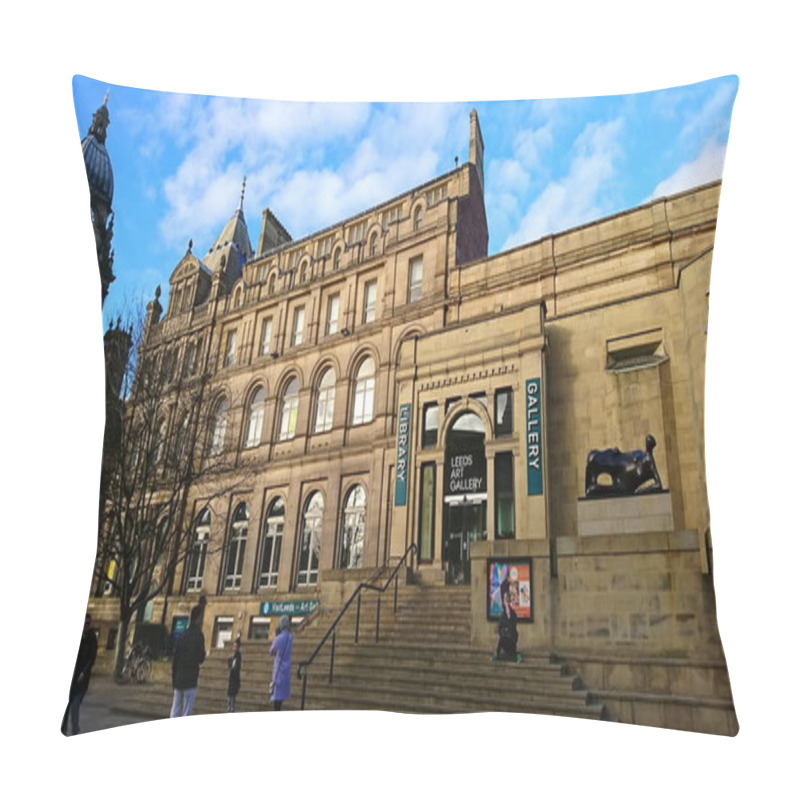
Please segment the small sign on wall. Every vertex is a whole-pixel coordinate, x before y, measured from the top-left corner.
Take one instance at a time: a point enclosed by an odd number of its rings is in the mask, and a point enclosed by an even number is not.
[[[260,608],[260,613],[264,616],[306,616],[313,612],[319,605],[319,601],[315,600],[304,600],[302,601],[270,601],[262,602]]]

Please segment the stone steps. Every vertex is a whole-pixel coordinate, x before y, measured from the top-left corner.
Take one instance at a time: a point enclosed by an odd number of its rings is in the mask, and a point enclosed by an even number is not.
[[[561,715],[602,720],[605,709],[562,664],[554,663],[549,653],[524,653],[522,663],[492,662],[489,652],[470,646],[471,624],[471,601],[468,587],[404,586],[398,593],[397,614],[393,610],[393,594],[382,598],[380,614],[380,642],[374,642],[377,598],[369,592],[362,603],[359,624],[359,643],[355,643],[356,608],[352,605],[337,630],[333,683],[329,682],[331,641],[326,642],[307,674],[306,709],[370,709],[409,713],[443,714],[499,711]],[[268,643],[245,642],[242,647],[243,665],[237,711],[269,711],[268,689],[272,665]],[[202,668],[195,709],[197,714],[225,712],[230,650],[210,654]],[[283,705],[287,711],[301,708],[303,685],[296,675],[298,665],[309,657],[337,614],[325,610],[310,627],[294,637],[292,698]],[[138,710],[166,717],[171,705],[172,691],[167,682],[144,685],[137,699]]]

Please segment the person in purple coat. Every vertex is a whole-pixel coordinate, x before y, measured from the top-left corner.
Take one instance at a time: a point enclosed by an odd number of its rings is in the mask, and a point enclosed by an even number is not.
[[[291,662],[293,638],[289,629],[290,625],[288,616],[281,616],[276,635],[269,653],[274,657],[272,675],[272,680],[270,686],[270,699],[273,704],[274,710],[280,711],[284,700],[290,698],[291,688]]]

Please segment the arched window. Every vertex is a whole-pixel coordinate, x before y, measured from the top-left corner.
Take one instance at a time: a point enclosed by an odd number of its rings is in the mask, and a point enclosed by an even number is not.
[[[343,509],[341,534],[339,567],[343,569],[353,569],[362,567],[366,513],[366,492],[360,484],[350,490],[346,497]]]
[[[176,467],[180,470],[185,466],[184,462],[187,456],[190,416],[189,412],[185,412],[182,417],[175,435],[175,453]]]
[[[421,205],[418,205],[415,209],[413,213],[413,229],[415,232],[421,230],[422,222],[423,210]]]
[[[240,503],[235,510],[229,536],[226,559],[224,582],[223,589],[239,589],[241,585],[241,580],[248,530],[250,514],[246,503]]]
[[[341,265],[341,248],[337,247],[334,251],[333,260],[333,269],[338,270]]]
[[[378,237],[377,232],[373,232],[370,238],[369,251],[370,257],[375,257],[378,253]]]
[[[274,295],[276,287],[276,273],[274,270],[270,275],[268,281],[268,295]]]
[[[277,586],[280,562],[285,516],[285,508],[284,501],[280,498],[276,498],[270,504],[265,521],[258,582],[258,588],[265,588]]]
[[[309,261],[306,259],[304,259],[300,266],[300,277],[299,279],[301,284],[305,284],[309,278]]]
[[[210,455],[216,455],[221,453],[224,448],[227,425],[227,420],[229,408],[229,402],[225,397],[219,400],[212,417],[212,426],[210,446]]]
[[[352,425],[359,425],[371,422],[373,418],[375,383],[375,366],[374,361],[371,357],[367,357],[361,363],[356,373]]]
[[[297,586],[303,586],[316,585],[318,578],[319,560],[321,545],[324,504],[323,498],[320,492],[313,492],[306,503],[303,517],[300,556],[298,565]]]
[[[194,530],[195,536],[189,555],[187,571],[186,592],[193,592],[202,590],[204,569],[208,545],[210,539],[211,517],[209,508],[205,507],[200,513],[196,521]]]
[[[295,436],[299,402],[299,383],[297,378],[292,378],[287,385],[283,394],[281,410],[281,417],[279,435],[279,440],[283,441],[291,439]]]
[[[164,456],[167,431],[167,425],[166,420],[161,420],[157,426],[157,430],[153,444],[153,461],[154,465],[159,465],[162,461]]]
[[[328,368],[324,372],[319,382],[318,386],[316,402],[316,410],[314,426],[314,432],[317,433],[328,431],[332,429],[335,398],[335,386],[336,378],[333,368]]]
[[[261,442],[262,429],[265,410],[265,392],[263,387],[259,387],[252,397],[248,408],[247,415],[245,438],[244,447],[249,448],[258,446]]]

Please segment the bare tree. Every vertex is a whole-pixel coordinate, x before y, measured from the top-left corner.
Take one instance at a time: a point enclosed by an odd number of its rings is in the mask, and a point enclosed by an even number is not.
[[[148,334],[147,320],[139,318],[126,329],[120,322],[106,333],[106,357],[107,395],[96,578],[99,591],[112,591],[119,604],[119,632],[114,674],[121,675],[131,623],[153,598],[172,591],[178,566],[185,561],[196,541],[188,507],[192,490],[202,491],[207,503],[231,490],[233,481],[224,445],[224,428],[208,414],[208,385],[210,376],[196,352],[191,354]],[[185,357],[182,364],[177,363],[181,352]]]

